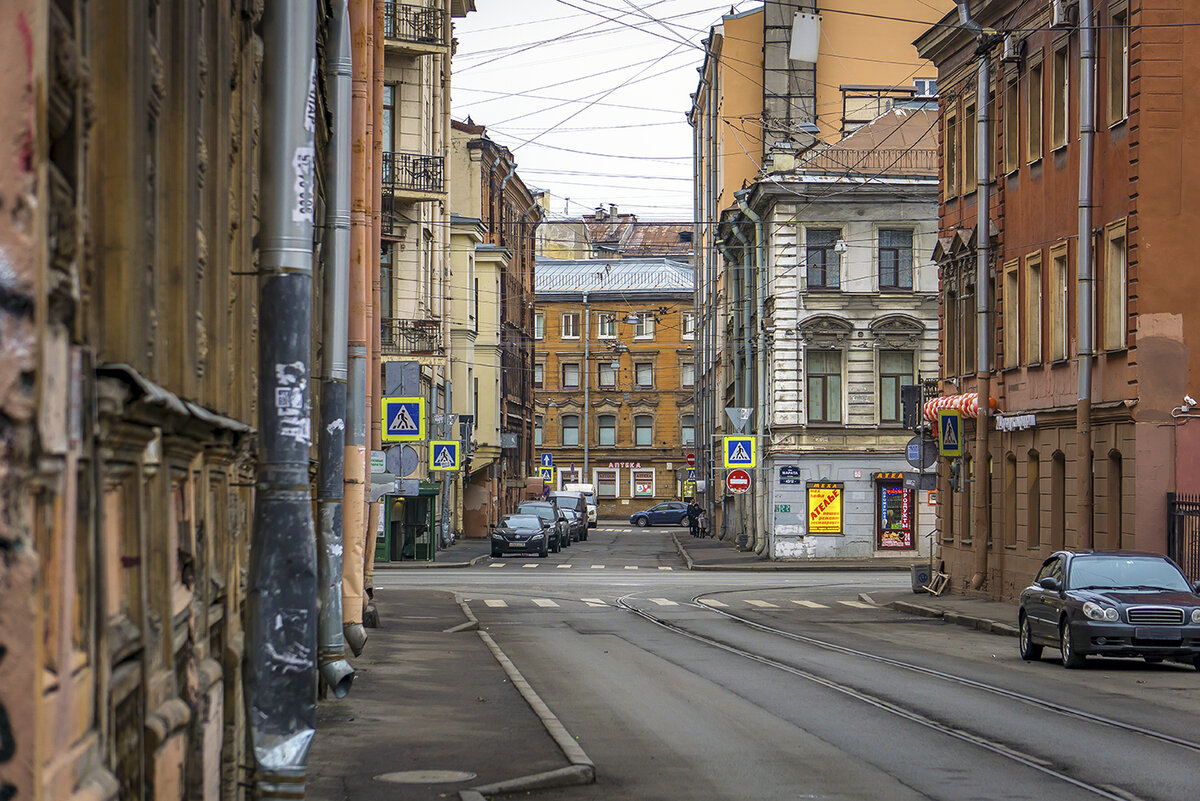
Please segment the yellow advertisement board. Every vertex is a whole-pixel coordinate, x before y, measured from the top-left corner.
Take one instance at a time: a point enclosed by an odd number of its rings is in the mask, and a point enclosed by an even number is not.
[[[807,487],[807,533],[816,535],[823,534],[841,535],[843,531],[843,506],[842,502],[843,488],[842,483],[809,483]]]

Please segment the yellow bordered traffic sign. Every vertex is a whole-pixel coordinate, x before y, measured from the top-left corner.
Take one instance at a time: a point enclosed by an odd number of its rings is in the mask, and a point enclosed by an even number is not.
[[[454,471],[460,469],[461,448],[459,441],[430,441],[430,471]]]
[[[723,441],[723,463],[725,468],[753,468],[757,466],[756,437],[750,436],[724,436]]]
[[[539,471],[543,485],[551,485],[554,481],[554,474],[555,468],[552,466],[540,466]]]
[[[943,409],[938,411],[938,442],[940,456],[953,458],[962,456],[963,451],[962,444],[962,418],[960,410]]]
[[[425,401],[424,397],[385,397],[381,399],[382,413],[382,440],[388,442],[425,440],[426,434]]]

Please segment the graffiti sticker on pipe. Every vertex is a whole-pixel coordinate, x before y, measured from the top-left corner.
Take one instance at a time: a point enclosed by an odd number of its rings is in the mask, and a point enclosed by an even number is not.
[[[292,221],[296,223],[312,223],[314,219],[315,197],[314,187],[315,163],[315,152],[313,147],[297,147],[294,153],[293,159],[294,181],[294,189],[296,204],[292,211]]]
[[[275,364],[276,386],[274,392],[276,412],[279,423],[279,436],[306,445],[311,443],[311,424],[307,408],[307,379],[305,366],[301,361],[288,364]]]

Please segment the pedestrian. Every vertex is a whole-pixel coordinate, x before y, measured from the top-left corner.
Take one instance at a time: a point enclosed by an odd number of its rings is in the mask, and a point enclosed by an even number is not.
[[[686,515],[690,534],[694,537],[698,536],[698,519],[700,512],[700,507],[694,500],[687,506]]]
[[[701,508],[697,518],[698,536],[701,538],[708,536],[708,521],[706,512]]]

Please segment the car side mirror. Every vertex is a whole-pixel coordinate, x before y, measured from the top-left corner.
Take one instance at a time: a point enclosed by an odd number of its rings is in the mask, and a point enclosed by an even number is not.
[[[1192,585],[1193,590],[1196,594],[1200,594],[1200,581],[1196,582]]]
[[[1039,585],[1044,589],[1052,591],[1061,591],[1062,587],[1061,583],[1058,579],[1048,576],[1043,578],[1039,581]]]
[[[496,527],[497,526],[493,523],[491,524],[489,524],[489,529],[493,529],[493,531]]]

